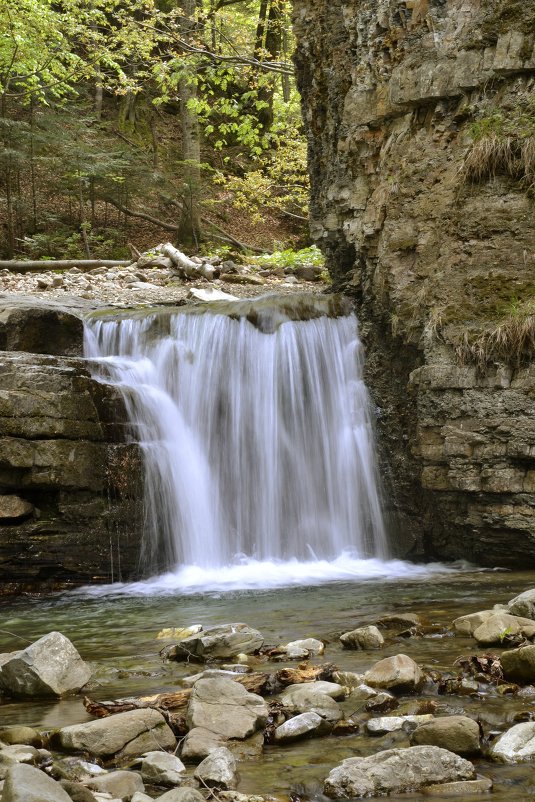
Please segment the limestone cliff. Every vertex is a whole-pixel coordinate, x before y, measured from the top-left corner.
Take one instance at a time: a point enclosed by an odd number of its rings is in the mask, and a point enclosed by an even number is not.
[[[535,339],[535,4],[524,0],[295,0],[296,63],[309,144],[312,191],[311,221],[313,237],[328,256],[334,281],[355,299],[368,351],[368,379],[380,410],[379,422],[386,490],[400,539],[400,552],[445,558],[465,557],[484,564],[535,565],[535,366],[530,365]]]
[[[125,413],[121,399],[114,389],[92,379],[86,363],[73,355],[82,352],[82,322],[77,316],[52,303],[12,299],[0,302],[0,346],[8,350],[0,351],[0,590],[117,580],[135,575],[138,567],[140,530],[139,455],[136,447],[125,442],[124,431]]]

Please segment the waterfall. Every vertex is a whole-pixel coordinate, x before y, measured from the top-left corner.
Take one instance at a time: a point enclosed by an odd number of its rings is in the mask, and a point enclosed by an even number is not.
[[[343,557],[354,560],[385,556],[386,546],[376,472],[371,408],[362,373],[363,354],[355,315],[330,317],[318,311],[307,320],[291,320],[280,314],[223,314],[207,307],[203,314],[164,310],[130,318],[95,318],[86,322],[85,351],[100,379],[115,384],[124,396],[133,441],[139,442],[144,455],[145,519],[142,564],[152,574],[189,568],[202,572],[218,572],[232,565],[327,564]]]

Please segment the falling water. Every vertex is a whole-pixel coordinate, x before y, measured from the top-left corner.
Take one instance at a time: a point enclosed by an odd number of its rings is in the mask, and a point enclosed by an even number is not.
[[[330,572],[327,566],[385,557],[386,547],[376,472],[370,403],[362,375],[362,348],[354,315],[331,318],[317,311],[309,320],[287,320],[278,309],[260,319],[253,305],[246,316],[215,313],[207,307],[205,313],[155,312],[131,319],[94,319],[86,325],[86,355],[94,360],[101,379],[117,385],[124,395],[133,439],[140,443],[144,455],[145,529],[142,562],[146,570],[200,584],[226,571],[241,570],[244,578],[256,573],[257,584],[268,583],[270,571],[281,571],[295,579],[306,564],[305,574]]]

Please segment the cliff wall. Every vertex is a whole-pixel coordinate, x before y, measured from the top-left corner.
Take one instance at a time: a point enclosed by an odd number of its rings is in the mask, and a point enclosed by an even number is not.
[[[464,557],[488,565],[535,565],[535,367],[531,362],[535,340],[535,5],[518,0],[295,0],[296,63],[309,144],[312,189],[311,228],[313,237],[327,255],[334,282],[355,300],[368,353],[368,381],[379,409],[379,429],[385,491],[399,553],[444,558]]]
[[[121,399],[113,388],[93,380],[86,363],[77,356],[82,354],[83,325],[78,316],[50,303],[13,298],[0,302],[0,348],[7,349],[0,352],[0,592],[125,579],[137,575],[141,531],[140,486],[140,457],[136,446],[125,443],[125,413]]]

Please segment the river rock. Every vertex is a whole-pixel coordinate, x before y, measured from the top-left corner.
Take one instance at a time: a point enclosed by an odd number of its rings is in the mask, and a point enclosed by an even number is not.
[[[70,640],[58,632],[50,632],[23,650],[11,654],[10,658],[0,664],[0,686],[8,695],[19,696],[59,696],[77,691],[87,683],[91,676],[91,669],[82,659]]]
[[[433,714],[423,714],[421,715],[391,716],[385,716],[371,719],[367,721],[366,726],[368,733],[376,735],[383,735],[390,732],[398,731],[404,729],[413,729],[425,723],[430,722],[433,718]]]
[[[535,644],[506,651],[502,653],[500,658],[505,679],[509,681],[516,682],[522,684],[527,684],[535,682]]]
[[[268,708],[262,697],[248,692],[242,685],[230,679],[222,678],[200,679],[194,686],[188,706],[187,723],[189,728],[202,727],[227,738],[244,739],[265,726],[268,716]]]
[[[384,713],[396,709],[399,705],[398,699],[392,694],[386,691],[379,692],[376,692],[372,697],[358,696],[356,698],[366,699],[365,709],[370,712],[377,713]],[[368,686],[363,685],[362,688],[367,688]]]
[[[71,798],[60,784],[35,767],[23,764],[17,764],[8,771],[2,793],[2,802],[72,802]]]
[[[16,519],[23,518],[31,514],[34,509],[34,505],[18,496],[12,494],[10,495],[0,495],[0,519]]]
[[[424,794],[430,796],[439,796],[444,798],[455,797],[464,797],[473,794],[478,794],[487,792],[492,790],[493,784],[492,780],[486,777],[479,776],[474,780],[468,780],[445,783],[427,786],[423,791]]]
[[[431,745],[441,747],[457,754],[464,755],[477,754],[480,750],[480,731],[477,722],[466,716],[458,716],[436,718],[419,726],[412,734],[410,739],[411,745]]]
[[[169,659],[178,660],[195,660],[203,662],[210,659],[226,659],[241,654],[250,654],[256,651],[263,645],[264,639],[260,632],[243,623],[236,623],[212,627],[195,634],[185,639],[166,650],[165,654]]]
[[[188,297],[192,298],[196,300],[206,302],[223,300],[230,301],[234,301],[239,300],[237,296],[225,292],[212,287],[204,289],[200,288],[193,288],[189,290]]]
[[[418,690],[423,683],[424,677],[418,665],[409,657],[403,654],[399,654],[392,657],[386,658],[376,663],[365,675],[365,683],[373,687],[378,687],[397,692],[409,692]]]
[[[338,721],[343,717],[341,709],[335,700],[326,694],[315,691],[308,687],[311,683],[300,686],[294,686],[294,690],[290,691],[286,690],[281,696],[281,703],[292,711],[299,713],[313,712],[317,714],[332,725]]]
[[[343,671],[337,671],[332,674],[333,681],[343,686],[355,689],[363,685],[364,675],[355,672]],[[371,695],[375,695],[378,692],[366,686],[371,693]]]
[[[226,739],[221,735],[219,735],[203,727],[193,727],[186,735],[183,740],[181,754],[182,759],[191,762],[199,762],[209,755],[210,753],[224,745]]]
[[[495,614],[495,611],[491,610],[485,610],[470,614],[461,616],[453,620],[452,625],[455,631],[459,634],[468,635],[472,635],[473,632]]]
[[[358,628],[354,630],[343,634],[340,638],[343,647],[347,649],[358,649],[369,650],[381,648],[384,644],[384,638],[376,626],[372,625]]]
[[[301,659],[311,655],[318,656],[323,654],[325,647],[323,642],[317,639],[312,638],[308,638],[290,642],[278,648],[285,650],[288,659]]]
[[[185,767],[181,760],[174,755],[161,751],[153,751],[144,755],[141,767],[141,774],[142,778],[146,783],[167,786],[173,786],[178,785],[183,781],[184,777]]]
[[[96,796],[87,788],[79,783],[66,780],[61,780],[60,783],[61,787],[66,791],[73,802],[97,802]]]
[[[125,801],[130,800],[135,792],[144,792],[144,785],[141,777],[137,772],[118,770],[99,777],[94,778],[87,782],[89,788],[98,792],[110,794],[113,797]]]
[[[473,631],[473,636],[480,645],[490,645],[502,643],[506,634],[520,634],[529,639],[535,637],[535,621],[531,619],[508,614],[503,612],[494,614]]]
[[[296,740],[323,734],[325,727],[325,721],[321,716],[314,712],[310,712],[300,714],[289,719],[275,729],[274,736],[275,743],[284,743],[291,742]]]
[[[508,604],[508,610],[513,615],[521,616],[532,619],[535,619],[535,589],[529,589],[510,600]]]
[[[160,712],[148,708],[120,713],[92,722],[67,726],[59,731],[60,744],[65,750],[85,752],[94,755],[105,757],[115,756],[121,758],[138,756],[152,749],[160,749],[175,748],[176,742],[175,737]]]
[[[231,790],[237,788],[238,778],[236,760],[230,751],[226,747],[221,747],[213,752],[201,762],[195,771],[194,777],[204,785],[213,788],[225,790]]]
[[[31,727],[19,725],[8,725],[10,726],[0,727],[0,742],[8,745],[19,744],[26,744],[38,747],[42,746],[42,737],[38,731]]]
[[[38,763],[43,761],[43,757],[41,753],[46,750],[39,750],[31,746],[25,745],[17,744],[15,745],[2,745],[0,752],[0,779],[4,778],[11,767],[18,763]]]
[[[418,615],[410,613],[394,613],[392,614],[385,614],[376,622],[378,626],[387,629],[408,629],[422,625]]]
[[[157,798],[157,802],[205,802],[205,799],[201,793],[197,789],[189,787],[182,787],[167,791],[162,795]]]
[[[355,797],[376,796],[420,790],[428,785],[475,778],[475,770],[470,762],[447,750],[432,746],[417,746],[404,749],[394,749],[383,751],[369,757],[358,757],[346,759],[329,774],[324,784],[324,792],[328,797],[350,799]]]
[[[515,725],[500,736],[493,745],[490,751],[491,757],[497,761],[511,763],[515,763],[529,761],[535,758],[535,722],[526,722]]]
[[[347,691],[346,687],[338,683],[318,680],[313,682],[293,684],[286,687],[283,694],[285,696],[290,695],[297,691],[304,690],[315,693],[324,694],[336,700],[344,699],[347,695]]]
[[[74,783],[79,783],[92,778],[106,773],[107,770],[95,763],[91,763],[76,756],[69,756],[54,761],[51,770],[52,776],[56,779],[64,779]]]

